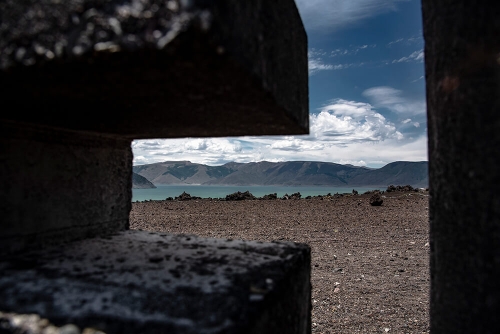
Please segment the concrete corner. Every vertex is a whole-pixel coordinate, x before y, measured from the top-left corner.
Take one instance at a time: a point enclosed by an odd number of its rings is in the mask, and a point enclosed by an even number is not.
[[[73,324],[81,329],[92,328],[108,333],[243,333],[310,333],[310,249],[307,245],[282,242],[267,243],[251,241],[208,239],[185,235],[171,235],[132,230],[116,234],[108,238],[95,238],[71,243],[65,247],[49,248],[42,252],[27,253],[0,261],[0,269],[5,274],[0,277],[0,311],[26,314],[34,313],[58,326]]]

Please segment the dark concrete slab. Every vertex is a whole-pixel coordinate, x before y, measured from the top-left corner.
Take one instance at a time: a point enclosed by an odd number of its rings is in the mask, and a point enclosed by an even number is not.
[[[58,326],[73,324],[82,329],[91,328],[111,333],[310,333],[310,249],[307,245],[281,242],[267,243],[248,241],[206,239],[190,236],[161,234],[142,231],[125,231],[108,238],[95,238],[3,259],[0,263],[0,311],[21,314],[36,314]]]
[[[431,296],[430,307],[431,333],[498,333],[500,326],[500,228],[500,168],[500,12],[500,2],[482,0],[473,2],[454,0],[439,1],[423,0],[423,12],[429,143]]]
[[[131,196],[132,154],[130,144],[133,139],[278,134],[302,134],[308,132],[308,92],[307,37],[293,0],[264,1],[196,0],[77,0],[73,1],[43,0],[15,1],[0,1],[0,88],[4,108],[0,114],[0,178],[1,252],[17,250],[127,230]]]
[[[127,231],[131,201],[132,155],[130,144],[133,139],[308,133],[308,91],[307,38],[294,1],[169,0],[36,0],[20,1],[0,1],[0,89],[4,108],[0,116],[0,231],[0,323],[26,321],[39,324],[49,321],[59,327],[72,323],[82,328],[92,327],[110,333],[310,333],[310,250],[306,245],[210,240]],[[69,333],[75,328],[68,325],[63,333]],[[29,313],[36,313],[47,320],[41,320]]]
[[[3,112],[0,119],[82,131],[88,131],[124,137],[129,139],[308,133],[308,88],[307,37],[293,0],[263,1],[169,0],[127,0],[75,1],[41,0],[23,1],[8,0],[0,2],[0,89],[3,103],[25,112]]]
[[[132,195],[131,185],[132,181],[132,153],[129,140],[82,133],[36,127],[25,126],[21,128],[16,124],[0,123],[0,218],[0,255],[29,248],[37,249],[50,245],[88,237],[107,234],[127,229]]]

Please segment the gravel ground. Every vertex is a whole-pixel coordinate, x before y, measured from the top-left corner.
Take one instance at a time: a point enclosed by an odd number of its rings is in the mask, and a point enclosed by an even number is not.
[[[267,241],[278,240],[294,241],[310,245],[312,253],[312,333],[429,333],[429,288],[428,193],[404,192],[382,193],[383,202],[382,206],[370,206],[368,194],[293,200],[256,200],[224,201],[207,199],[183,201],[159,201],[133,202],[130,217],[131,228],[160,232],[194,234],[204,237],[209,237]]]

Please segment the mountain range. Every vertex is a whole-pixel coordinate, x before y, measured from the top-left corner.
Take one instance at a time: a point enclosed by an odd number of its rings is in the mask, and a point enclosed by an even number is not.
[[[154,184],[144,177],[138,174],[133,172],[132,175],[132,180],[133,188],[139,189],[156,188],[156,187]]]
[[[260,162],[242,163],[231,162],[220,166],[211,166],[184,161],[167,161],[165,162],[133,166],[133,172],[149,181],[152,185],[185,184],[208,185],[272,185],[295,186],[339,186],[386,187],[390,185],[410,185],[414,187],[428,187],[428,161],[417,162],[403,161],[392,162],[378,169],[326,162],[306,161],[270,162],[264,161]],[[133,188],[140,188],[148,187],[144,180],[137,187],[133,178]]]

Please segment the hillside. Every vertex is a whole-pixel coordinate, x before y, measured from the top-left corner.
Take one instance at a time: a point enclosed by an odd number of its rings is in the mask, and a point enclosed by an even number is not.
[[[132,173],[132,188],[135,189],[155,188],[157,187],[146,178],[136,173]]]
[[[391,163],[381,168],[377,169],[325,162],[308,161],[270,162],[265,161],[248,163],[238,163],[232,162],[219,166],[210,166],[183,161],[167,161],[165,162],[134,166],[132,171],[142,176],[154,184],[162,185],[167,184],[232,185],[276,185],[299,186],[370,186],[385,187],[389,185],[410,185],[414,187],[428,187],[428,162],[414,162],[400,161]]]
[[[411,185],[414,187],[428,187],[428,162],[413,162],[400,161],[387,164],[382,168],[373,170],[366,174],[356,176],[350,180],[350,185],[362,186],[381,185]]]

